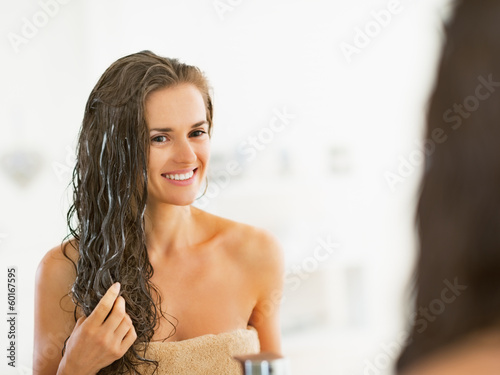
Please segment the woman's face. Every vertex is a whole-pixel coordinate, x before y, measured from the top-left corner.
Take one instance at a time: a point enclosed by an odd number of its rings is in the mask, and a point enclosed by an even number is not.
[[[189,205],[196,199],[206,174],[206,169],[209,161],[210,147],[205,105],[200,91],[193,84],[181,84],[176,86],[157,90],[148,95],[145,105],[145,116],[150,135],[150,144],[148,174],[148,203],[165,203],[175,205]]]

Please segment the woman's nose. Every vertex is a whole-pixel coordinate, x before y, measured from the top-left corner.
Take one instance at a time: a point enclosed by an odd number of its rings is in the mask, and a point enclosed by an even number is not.
[[[174,153],[173,157],[174,161],[180,164],[187,164],[194,163],[197,158],[196,154],[194,151],[193,147],[187,139],[184,139],[175,141]]]

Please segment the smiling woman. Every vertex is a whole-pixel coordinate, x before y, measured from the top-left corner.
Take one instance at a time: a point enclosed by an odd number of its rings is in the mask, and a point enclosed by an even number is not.
[[[68,224],[73,237],[48,252],[38,268],[35,310],[34,374],[114,374],[151,373],[157,369],[159,374],[240,374],[239,364],[231,357],[263,351],[281,353],[278,312],[283,280],[283,258],[281,249],[273,237],[262,230],[213,215],[191,206],[203,185],[209,160],[213,110],[207,81],[198,68],[145,51],[119,59],[110,66],[96,85],[88,100],[78,142],[77,163],[73,174],[74,202],[68,213]]]
[[[209,158],[210,149],[209,136],[209,125],[206,119],[205,105],[200,91],[194,86],[190,84],[182,84],[174,87],[161,89],[151,93],[146,102],[146,121],[150,130],[151,144],[149,156],[148,175],[149,198],[180,205],[189,204],[195,200],[203,182]]]

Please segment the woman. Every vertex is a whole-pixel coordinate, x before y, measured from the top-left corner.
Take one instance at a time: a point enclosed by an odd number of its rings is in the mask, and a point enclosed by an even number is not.
[[[422,184],[418,206],[418,221],[420,244],[416,273],[416,302],[413,325],[408,342],[397,363],[398,373],[408,375],[455,374],[500,374],[500,230],[500,34],[497,29],[500,22],[500,2],[493,0],[476,1],[462,0],[455,3],[454,13],[446,28],[446,38],[427,118],[427,140],[439,134],[442,141],[428,158]]]
[[[265,351],[280,353],[278,310],[283,278],[282,252],[274,239],[264,231],[212,215],[191,206],[204,184],[209,160],[213,109],[207,81],[197,68],[144,51],[120,59],[111,65],[99,80],[88,100],[79,137],[76,167],[73,174],[74,202],[68,213],[68,223],[73,238],[48,252],[37,271],[34,365],[34,374],[82,374],[151,373],[157,368],[160,374],[239,373],[239,366],[231,356]]]

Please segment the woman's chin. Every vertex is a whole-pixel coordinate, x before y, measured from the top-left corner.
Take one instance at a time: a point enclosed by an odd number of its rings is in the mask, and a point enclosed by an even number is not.
[[[183,197],[177,197],[173,200],[172,197],[162,199],[158,199],[150,197],[148,197],[148,201],[147,204],[151,206],[152,205],[154,206],[159,204],[162,205],[183,206],[188,206],[194,203],[196,199],[196,196],[187,196]]]

